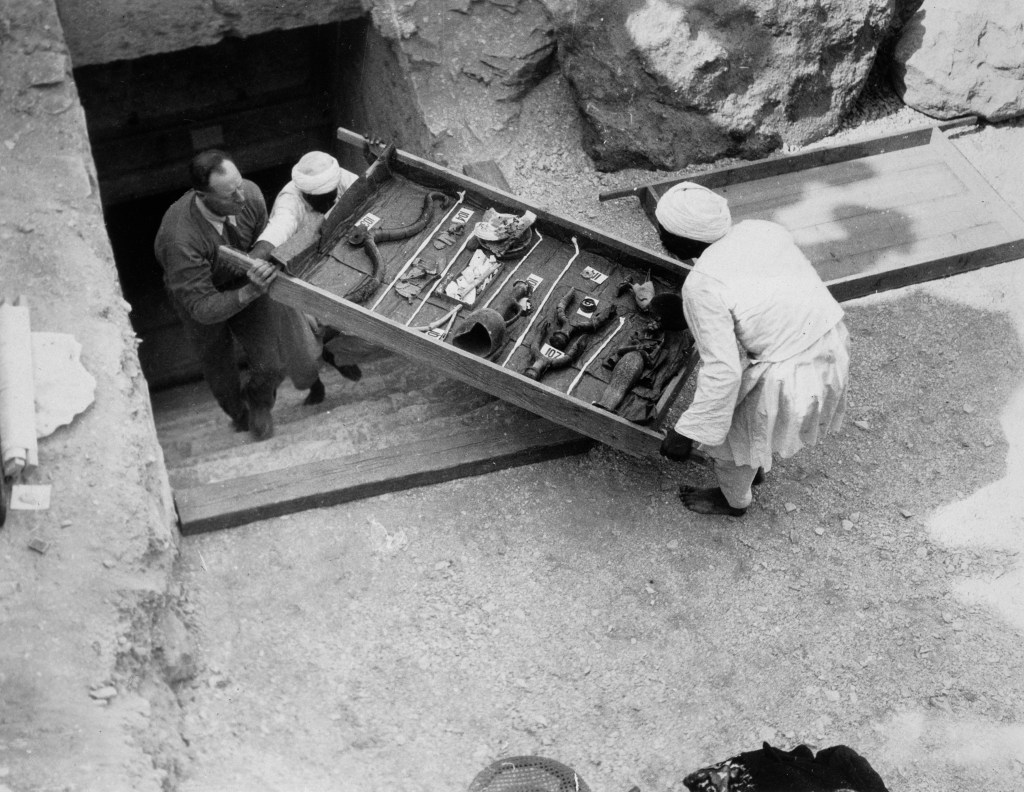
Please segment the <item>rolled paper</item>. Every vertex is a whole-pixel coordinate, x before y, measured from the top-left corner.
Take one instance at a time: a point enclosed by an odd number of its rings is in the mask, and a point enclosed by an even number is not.
[[[14,304],[0,303],[0,457],[5,477],[12,477],[27,468],[35,467],[38,461],[35,420],[35,406],[31,332],[28,306],[20,297]]]

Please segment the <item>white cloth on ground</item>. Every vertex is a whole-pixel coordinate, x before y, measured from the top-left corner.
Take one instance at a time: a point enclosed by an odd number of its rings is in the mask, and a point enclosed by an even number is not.
[[[820,428],[826,432],[839,427],[844,412],[849,360],[848,336],[842,323],[843,311],[785,228],[769,221],[748,220],[735,224],[729,233],[705,251],[683,284],[683,309],[702,361],[693,401],[676,423],[675,430],[703,445],[710,456],[770,470],[773,452],[788,457],[804,445],[816,443]],[[748,355],[749,365],[741,363],[740,347]]]

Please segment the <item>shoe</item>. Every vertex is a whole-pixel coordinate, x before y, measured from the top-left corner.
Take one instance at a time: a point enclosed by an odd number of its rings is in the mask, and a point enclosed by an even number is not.
[[[344,365],[339,365],[335,366],[340,375],[346,379],[357,382],[361,379],[362,373],[360,367],[355,364],[348,364]]]
[[[308,394],[303,403],[306,405],[313,405],[320,404],[325,399],[325,387],[322,381],[318,378],[311,387]]]
[[[243,432],[249,430],[249,412],[247,407],[243,406],[240,413],[232,418],[232,426],[235,432]]]
[[[322,359],[336,369],[343,378],[356,382],[361,379],[362,373],[358,365],[354,364],[338,364],[334,355],[328,349],[324,348],[322,352]]]
[[[273,421],[270,408],[263,406],[252,406],[249,410],[249,427],[252,435],[256,440],[261,441],[272,437],[274,432]]]

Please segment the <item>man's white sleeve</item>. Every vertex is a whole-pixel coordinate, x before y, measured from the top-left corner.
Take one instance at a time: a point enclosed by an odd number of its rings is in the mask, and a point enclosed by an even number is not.
[[[690,278],[699,278],[704,282],[688,284],[683,294],[684,312],[702,362],[692,403],[675,424],[676,431],[702,444],[713,446],[723,443],[731,425],[742,378],[742,368],[733,318],[713,280],[694,274]]]
[[[301,197],[283,190],[276,198],[265,229],[259,236],[257,241],[267,241],[275,247],[279,246],[289,239],[298,229],[304,213],[304,208],[301,204]]]

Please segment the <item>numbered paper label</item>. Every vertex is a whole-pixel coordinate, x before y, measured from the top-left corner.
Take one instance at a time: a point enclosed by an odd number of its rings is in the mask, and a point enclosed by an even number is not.
[[[545,343],[541,348],[541,354],[545,357],[551,359],[555,359],[565,354],[564,352]]]
[[[588,266],[582,271],[581,276],[585,279],[590,280],[599,285],[603,283],[607,280],[608,276],[593,268]]]
[[[475,210],[463,207],[453,217],[451,223],[457,225],[465,225],[469,219],[473,216]]]
[[[358,227],[363,227],[367,229],[371,229],[381,221],[381,218],[371,213],[366,213],[355,225]]]
[[[535,274],[531,274],[526,278],[527,284],[528,282],[535,291],[545,279]]]

